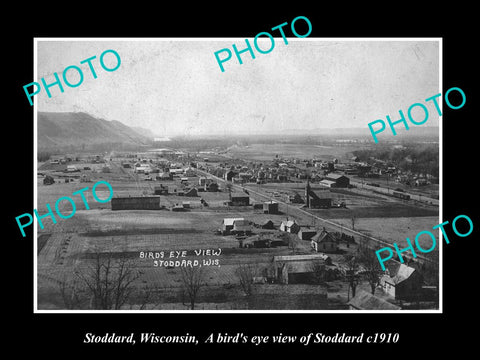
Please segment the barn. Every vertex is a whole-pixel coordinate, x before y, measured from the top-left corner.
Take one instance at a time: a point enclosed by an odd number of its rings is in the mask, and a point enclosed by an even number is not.
[[[161,185],[159,186],[155,186],[154,189],[154,194],[157,195],[167,195],[168,193],[168,187],[166,186]]]
[[[279,206],[278,202],[276,202],[272,200],[273,201],[264,202],[263,205],[263,213],[266,214],[277,214],[279,211]]]
[[[329,257],[323,254],[310,254],[306,255],[293,255],[273,256],[273,265],[274,277],[278,282],[283,284],[304,283],[312,283],[312,274],[316,271],[326,271]]]
[[[311,243],[311,247],[317,252],[330,253],[336,252],[338,249],[337,242],[334,236],[328,232],[324,228],[321,232],[312,237]]]
[[[228,235],[233,230],[235,221],[241,221],[241,222],[245,220],[244,218],[226,218],[223,220],[222,227],[222,232],[224,235]]]
[[[261,224],[261,228],[266,229],[274,229],[274,225],[273,221],[269,219],[270,220],[267,220]]]
[[[137,197],[115,197],[111,199],[111,209],[114,210],[156,210],[160,209],[160,196],[141,196]]]
[[[321,183],[328,184],[326,185],[330,187],[343,188],[347,188],[350,184],[350,179],[344,175],[332,173],[329,173]]]

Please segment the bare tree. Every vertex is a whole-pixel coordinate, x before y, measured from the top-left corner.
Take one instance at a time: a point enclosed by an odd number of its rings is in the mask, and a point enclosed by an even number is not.
[[[356,257],[350,254],[345,255],[345,267],[343,272],[344,278],[348,284],[349,288],[349,291],[352,290],[352,297],[354,297],[356,293],[356,288],[360,281],[360,276],[359,271],[360,269],[358,261]]]
[[[325,264],[324,264],[320,261],[313,261],[310,267],[311,269],[312,278],[315,284],[321,284],[325,283],[326,279],[326,271]]]
[[[232,188],[232,184],[227,182],[225,186],[226,191],[228,191],[229,195],[229,199],[231,202],[232,198],[231,196]]]
[[[241,264],[236,268],[235,273],[238,278],[243,291],[248,296],[252,294],[254,278],[257,273],[257,267],[252,264]]]
[[[197,266],[190,267],[181,267],[181,277],[183,288],[183,296],[187,295],[190,305],[190,309],[194,310],[197,297],[199,292],[201,288],[204,284],[205,274],[204,268]]]
[[[82,288],[78,286],[78,282],[76,278],[69,282],[64,276],[64,280],[59,282],[59,288],[61,297],[66,308],[70,310],[73,309],[80,309],[84,307],[86,297],[84,292]]]
[[[141,310],[145,310],[149,304],[153,309],[158,307],[161,303],[159,299],[158,293],[159,289],[147,285],[141,288],[137,293],[135,304],[130,304],[130,309]]]
[[[85,268],[76,270],[74,279],[72,285],[68,285],[65,281],[60,284],[60,292],[63,300],[67,308],[86,308],[108,310],[117,310],[132,300],[132,295],[135,289],[134,282],[143,274],[139,271],[135,270],[134,265],[130,260],[124,257],[115,260],[111,254],[107,254],[97,251],[93,253],[94,259],[93,264]]]
[[[295,235],[290,233],[286,233],[288,237],[288,248],[292,250],[292,254],[295,254],[296,251],[298,246],[298,237]]]
[[[380,265],[377,258],[374,254],[374,250],[365,248],[359,253],[359,261],[362,265],[363,269],[360,273],[365,280],[370,284],[372,296],[373,294],[374,296],[375,290],[380,283],[381,278],[383,273],[381,270]]]

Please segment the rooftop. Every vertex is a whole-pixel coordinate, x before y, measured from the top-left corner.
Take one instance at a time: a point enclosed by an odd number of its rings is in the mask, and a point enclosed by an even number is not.
[[[350,300],[348,304],[360,310],[401,310],[401,308],[365,291],[361,290],[357,290],[355,297]]]

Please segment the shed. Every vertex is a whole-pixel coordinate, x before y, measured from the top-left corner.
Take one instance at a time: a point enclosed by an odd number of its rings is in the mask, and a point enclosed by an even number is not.
[[[53,177],[49,175],[46,175],[43,180],[43,184],[46,185],[50,185],[55,183],[55,181]]]
[[[274,229],[274,225],[273,221],[269,219],[269,220],[264,221],[261,225],[261,228],[266,229]]]
[[[156,210],[160,209],[160,196],[138,196],[134,197],[113,197],[111,200],[111,209],[114,210]]]
[[[191,197],[197,197],[198,195],[197,189],[195,188],[190,188],[192,189],[185,190],[184,196]]]
[[[313,208],[328,208],[332,207],[333,198],[322,198],[318,197],[316,198],[312,198],[310,201],[310,207]]]
[[[154,194],[157,195],[167,195],[168,193],[168,187],[166,186],[161,185],[159,186],[155,186],[154,189]]]
[[[218,184],[215,182],[208,183],[208,181],[204,186],[205,191],[210,192],[217,192],[218,190]]]
[[[300,194],[296,192],[292,195],[289,195],[288,197],[288,201],[291,203],[296,203],[303,204],[304,202],[304,201],[300,195]]]
[[[156,176],[156,180],[162,181],[165,180],[172,180],[174,175],[169,172],[161,172]]]
[[[224,178],[227,181],[232,181],[233,178],[236,174],[237,173],[231,170],[230,170],[226,172],[225,171]]]
[[[238,220],[244,220],[244,218],[226,218],[223,220],[222,227],[222,232],[227,235],[228,235],[233,228],[234,226],[234,222]]]
[[[333,187],[331,188],[335,187],[336,184],[335,181],[328,180],[324,179],[319,182],[319,184],[327,187]]]
[[[277,214],[279,210],[279,206],[278,202],[272,201],[268,201],[263,203],[263,212],[266,214]]]
[[[299,239],[304,240],[311,240],[313,236],[315,236],[317,232],[315,231],[317,230],[313,229],[305,228],[301,227],[298,233],[298,235]]]
[[[311,247],[317,252],[332,253],[338,250],[337,242],[334,236],[328,232],[324,228],[321,232],[313,236],[311,242]]]
[[[325,260],[327,257],[323,254],[310,254],[306,255],[296,255],[274,256],[273,259],[274,276],[279,282],[284,284],[295,283],[312,283],[312,275],[315,271],[315,265],[320,264],[325,270]]]

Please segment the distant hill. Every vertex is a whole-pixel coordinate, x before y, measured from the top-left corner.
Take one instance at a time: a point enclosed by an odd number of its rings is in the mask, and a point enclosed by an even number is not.
[[[153,134],[151,130],[145,128],[134,126],[136,127],[129,127],[139,134],[142,135],[151,140],[153,140],[156,136],[157,135]]]
[[[54,149],[89,150],[110,149],[114,147],[121,149],[133,148],[147,145],[151,143],[151,137],[146,136],[148,130],[144,129],[137,131],[116,120],[109,121],[96,118],[88,114],[80,112],[39,112],[37,117],[38,123],[38,149]]]

